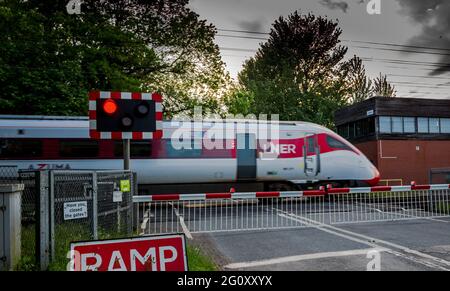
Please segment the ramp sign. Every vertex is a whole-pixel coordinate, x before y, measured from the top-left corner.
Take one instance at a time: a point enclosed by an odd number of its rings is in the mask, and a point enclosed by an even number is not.
[[[69,270],[74,271],[188,271],[187,262],[185,240],[184,235],[169,235],[167,236],[153,236],[111,240],[80,242],[75,242],[71,244]]]

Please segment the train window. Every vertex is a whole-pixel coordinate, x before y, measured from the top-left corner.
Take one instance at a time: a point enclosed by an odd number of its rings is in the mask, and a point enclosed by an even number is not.
[[[0,139],[0,158],[25,158],[42,157],[42,141],[38,140],[13,139],[12,139]]]
[[[130,154],[131,158],[150,158],[152,154],[152,141],[150,140],[137,140],[133,141],[130,141]],[[114,144],[114,156],[122,158],[123,156],[123,142],[121,141],[115,141]]]
[[[450,134],[450,118],[442,118],[440,119],[441,123],[441,133],[445,133]]]
[[[197,140],[191,140],[191,144],[190,147],[181,149],[177,146],[174,146],[171,139],[168,139],[163,142],[165,142],[165,146],[167,158],[181,159],[198,158],[202,156],[202,149],[201,140],[195,141]]]
[[[59,152],[61,157],[74,158],[90,158],[98,156],[99,150],[98,141],[92,140],[73,140],[71,141],[60,141],[60,145]]]
[[[315,151],[315,136],[309,136],[308,135],[307,140],[308,153],[314,153]]]
[[[352,150],[349,146],[338,140],[332,137],[327,135],[326,140],[329,147],[337,149],[350,150]]]

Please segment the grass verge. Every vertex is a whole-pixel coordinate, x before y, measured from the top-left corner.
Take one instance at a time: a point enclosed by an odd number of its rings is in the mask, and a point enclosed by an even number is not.
[[[188,262],[189,271],[216,271],[219,269],[218,268],[211,258],[202,253],[202,251],[197,247],[191,246],[187,246],[187,250]]]
[[[90,239],[89,231],[85,228],[79,225],[73,225],[67,226],[61,225],[57,227],[55,240],[56,240],[55,258],[51,263],[49,267],[49,271],[65,271],[67,266],[68,260],[66,256],[72,241],[81,241]],[[24,271],[37,271],[38,269],[35,259],[35,225],[28,225],[23,227],[22,225],[21,258],[15,270]],[[202,253],[201,249],[197,247],[188,245],[187,248],[188,266],[190,271],[215,271],[219,269],[209,257]],[[123,237],[123,235],[99,230],[99,238],[104,239]]]

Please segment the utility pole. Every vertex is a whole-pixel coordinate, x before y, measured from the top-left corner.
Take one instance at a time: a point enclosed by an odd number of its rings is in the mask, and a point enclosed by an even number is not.
[[[129,170],[130,168],[130,139],[124,139],[123,142],[123,166],[124,170]]]

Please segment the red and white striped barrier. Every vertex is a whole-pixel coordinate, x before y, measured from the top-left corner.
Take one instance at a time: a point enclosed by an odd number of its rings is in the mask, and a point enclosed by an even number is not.
[[[443,190],[450,189],[450,184],[423,185],[417,185],[413,184],[408,186],[379,186],[371,187],[349,188],[327,188],[327,194],[332,194],[355,193],[364,193],[385,192],[401,192],[405,191],[424,190]]]
[[[245,192],[237,193],[233,192],[215,193],[180,194],[159,194],[139,196],[134,196],[133,201],[137,203],[141,202],[162,201],[193,201],[219,199],[245,199],[268,198],[294,198],[318,196],[325,196],[331,194],[362,193],[389,192],[399,192],[419,190],[445,190],[450,189],[450,184],[424,185],[413,185],[407,186],[381,186],[371,187],[349,188],[335,188],[327,187],[327,190],[323,187],[319,190],[295,191],[273,192]]]
[[[133,201],[137,203],[141,202],[160,201],[183,201],[190,200],[188,201],[198,200],[227,199],[245,199],[268,198],[295,198],[311,196],[323,196],[327,193],[323,190],[311,191],[296,191],[274,192],[247,192],[235,193],[231,192],[217,193],[209,193],[187,194],[159,194],[140,196],[134,196]]]

